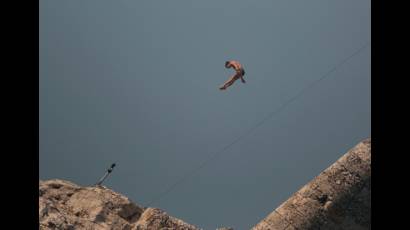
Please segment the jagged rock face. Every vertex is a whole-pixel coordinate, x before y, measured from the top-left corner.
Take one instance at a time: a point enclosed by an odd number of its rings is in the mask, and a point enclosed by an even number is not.
[[[371,140],[367,139],[357,145],[332,165],[303,187],[253,228],[251,230],[314,230],[318,229],[325,230],[361,230],[370,229],[370,213],[371,205],[370,201],[371,159]],[[79,229],[100,230],[104,229],[121,230],[198,230],[200,229],[168,215],[162,210],[155,208],[144,208],[133,203],[126,197],[103,186],[95,187],[81,187],[68,181],[59,180],[39,181],[39,209],[40,229],[61,229],[68,230]],[[221,228],[217,230],[232,230],[232,228]]]
[[[162,210],[154,208],[144,208],[132,202],[126,197],[102,186],[96,187],[82,187],[67,181],[59,180],[39,181],[39,209],[40,229],[65,229],[69,230],[74,229],[101,230],[105,229],[120,230],[152,230],[160,229],[193,230],[199,230],[199,228],[188,224],[176,218],[170,216]]]
[[[356,146],[338,160],[292,196],[253,228],[253,230],[291,230],[295,229],[308,230],[313,230],[317,229],[326,230],[365,230],[370,229],[370,215],[371,205],[370,201],[371,159],[371,140],[367,139]]]
[[[176,218],[169,216],[163,211],[159,209],[155,208],[147,208],[143,213],[140,219],[137,224],[137,228],[135,228],[139,230],[150,229],[179,230],[190,230],[199,229],[180,220]]]

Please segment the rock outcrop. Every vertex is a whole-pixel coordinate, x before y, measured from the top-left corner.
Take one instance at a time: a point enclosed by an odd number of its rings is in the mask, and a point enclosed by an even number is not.
[[[156,208],[144,208],[132,202],[126,197],[111,190],[103,186],[87,187],[81,187],[68,181],[60,180],[39,181],[39,209],[40,229],[61,229],[68,230],[81,229],[98,230],[102,229],[123,230],[153,230],[161,229],[190,230],[199,230],[199,228],[184,222],[176,218],[170,216],[165,212]]]
[[[332,165],[303,187],[253,228],[251,230],[292,230],[296,229],[305,230],[365,230],[370,229],[370,216],[371,204],[370,200],[371,192],[370,186],[371,178],[371,140],[367,139],[357,145]]]
[[[364,230],[370,229],[370,210],[371,206],[370,199],[371,192],[370,188],[371,174],[371,140],[367,139],[353,148],[332,165],[303,187],[253,228],[251,230],[348,230]],[[62,229],[66,230],[83,229],[103,230],[107,229],[118,230],[200,230],[196,227],[170,216],[165,212],[156,208],[146,208],[133,203],[126,197],[103,186],[83,187],[64,180],[39,181],[39,209],[40,229]],[[219,228],[225,230],[232,230],[232,228]]]

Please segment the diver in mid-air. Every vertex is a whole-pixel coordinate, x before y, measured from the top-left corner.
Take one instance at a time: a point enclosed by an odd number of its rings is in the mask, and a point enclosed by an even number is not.
[[[236,71],[235,75],[234,75],[219,88],[221,90],[225,90],[230,86],[237,80],[240,78],[243,84],[245,82],[244,78],[245,72],[242,65],[237,61],[232,60],[230,61],[226,61],[225,63],[225,67],[228,68],[232,68]]]

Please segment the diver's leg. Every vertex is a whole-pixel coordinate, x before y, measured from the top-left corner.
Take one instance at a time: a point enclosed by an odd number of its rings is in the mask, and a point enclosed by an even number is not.
[[[228,81],[226,81],[222,87],[219,88],[222,90],[223,90],[232,85],[237,79],[237,75],[232,76]]]

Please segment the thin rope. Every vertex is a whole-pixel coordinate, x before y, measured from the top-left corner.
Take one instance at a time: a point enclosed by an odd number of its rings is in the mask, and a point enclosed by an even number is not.
[[[304,92],[311,88],[318,83],[323,80],[328,76],[335,71],[349,60],[358,54],[366,48],[371,42],[367,42],[352,54],[338,63],[337,65],[328,71],[319,78],[305,87],[294,96],[288,100],[275,110],[271,112],[264,118],[249,129],[230,143],[221,149],[210,156],[210,158],[201,163],[199,166],[186,173],[178,180],[167,189],[163,192],[157,196],[150,202],[149,202],[147,206],[151,206],[153,203],[158,201],[174,189],[175,187],[194,175],[200,170],[205,167],[208,163],[215,159],[232,146],[251,133],[275,115],[284,109],[291,103],[296,99],[301,96]]]

